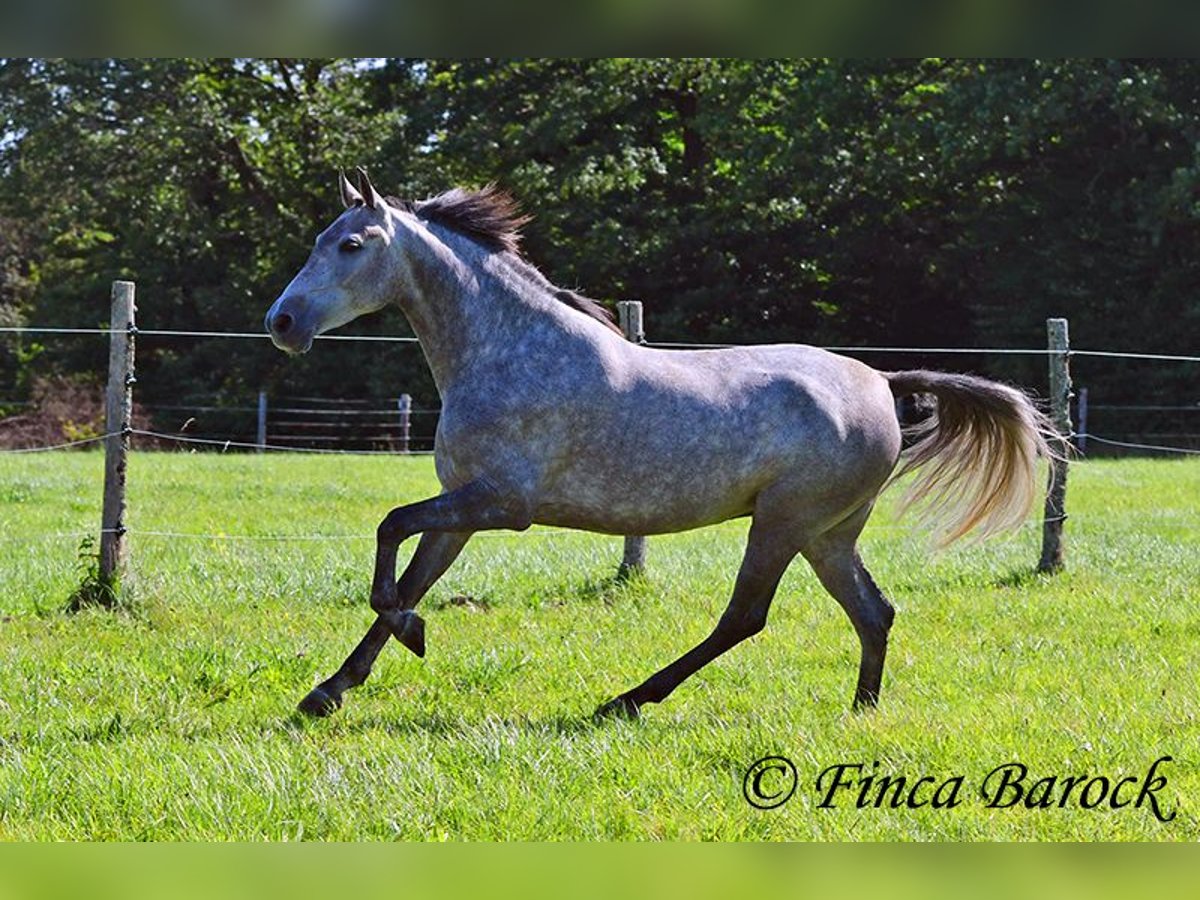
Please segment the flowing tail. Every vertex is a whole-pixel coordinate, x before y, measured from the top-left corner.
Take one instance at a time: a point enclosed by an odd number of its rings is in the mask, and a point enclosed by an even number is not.
[[[1021,525],[1032,506],[1037,489],[1036,458],[1059,456],[1058,437],[1050,422],[1021,391],[993,381],[966,375],[919,370],[884,373],[895,396],[928,393],[937,399],[937,413],[906,432],[916,440],[901,457],[901,463],[892,480],[914,471],[917,476],[901,500],[902,511],[920,503],[922,516],[933,529],[938,547],[944,547],[977,528],[979,538]]]

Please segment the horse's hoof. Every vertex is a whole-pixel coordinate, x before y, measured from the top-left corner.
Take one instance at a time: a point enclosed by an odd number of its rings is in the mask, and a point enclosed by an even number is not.
[[[341,705],[341,698],[329,693],[319,686],[311,690],[300,702],[297,707],[300,712],[313,717],[325,717],[336,711]]]
[[[400,614],[399,621],[390,623],[394,637],[403,645],[419,657],[423,657],[426,651],[425,636],[425,625],[423,619],[413,611],[405,611]]]
[[[600,721],[613,718],[621,718],[631,720],[637,719],[640,714],[640,708],[638,704],[623,694],[599,706],[593,716],[593,720]]]
[[[878,705],[879,700],[877,691],[859,690],[856,694],[852,706],[853,713],[867,713],[876,709]]]

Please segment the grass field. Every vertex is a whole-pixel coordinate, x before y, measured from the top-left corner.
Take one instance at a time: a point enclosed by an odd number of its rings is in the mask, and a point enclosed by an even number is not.
[[[135,453],[129,467],[133,581],[126,609],[66,614],[62,607],[79,579],[76,538],[44,537],[96,528],[103,458],[96,452],[0,457],[0,548],[4,555],[0,623],[0,837],[11,839],[496,839],[500,838],[895,839],[1196,839],[1200,834],[1200,706],[1196,686],[1200,620],[1200,460],[1089,462],[1071,468],[1068,571],[1054,578],[1033,575],[1041,532],[1033,525],[1011,537],[935,555],[886,502],[863,539],[863,556],[898,610],[880,709],[866,715],[848,712],[859,650],[849,622],[800,561],[785,578],[766,631],[705,669],[638,721],[591,722],[595,705],[636,683],[703,637],[724,608],[744,538],[745,522],[650,540],[650,576],[629,586],[612,584],[620,539],[556,531],[479,536],[423,603],[430,652],[420,661],[393,642],[370,680],[328,721],[300,720],[292,707],[311,685],[334,670],[371,621],[367,595],[374,527],[386,509],[436,490],[430,460]],[[1144,777],[1151,762],[1169,754],[1158,803],[1174,820],[1162,824],[1147,806],[1080,808],[988,808],[978,789],[989,770],[1015,760],[1030,767],[1025,787],[1046,776]],[[857,790],[838,793],[835,808],[818,808],[817,774],[833,764],[878,762],[879,774],[964,779],[956,808],[856,808]],[[771,753],[792,759],[800,781],[791,802],[772,811],[755,810],[743,798],[743,776],[752,762]],[[281,534],[350,535],[334,541],[232,540]],[[185,539],[144,534],[156,531],[218,535]]]

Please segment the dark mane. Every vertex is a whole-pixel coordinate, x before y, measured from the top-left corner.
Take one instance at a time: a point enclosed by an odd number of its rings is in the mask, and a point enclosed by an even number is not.
[[[387,198],[390,202],[415,214],[420,218],[443,225],[478,242],[491,250],[520,253],[521,228],[533,218],[521,213],[517,201],[507,192],[490,184],[478,190],[455,188],[423,201],[409,202]]]
[[[505,191],[490,184],[478,190],[455,188],[423,201],[405,201],[392,197],[385,198],[390,204],[412,213],[419,218],[440,224],[474,240],[490,250],[511,252],[520,258],[520,229],[533,218],[521,213],[517,201]],[[618,334],[622,334],[612,313],[598,301],[583,296],[573,291],[554,288],[555,299],[600,322]]]
[[[556,289],[554,294],[557,300],[597,320],[616,333],[625,336],[617,324],[613,313],[598,301],[581,295],[573,291],[562,289]]]

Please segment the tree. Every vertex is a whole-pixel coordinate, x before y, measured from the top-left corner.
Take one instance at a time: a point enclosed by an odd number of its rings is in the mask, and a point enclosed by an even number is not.
[[[420,198],[459,184],[501,183],[536,217],[527,230],[526,253],[555,282],[604,299],[642,298],[652,338],[702,342],[771,341],[928,346],[1041,346],[1046,316],[1068,315],[1076,344],[1188,352],[1200,339],[1197,221],[1200,68],[1192,61],[772,60],[243,60],[8,60],[0,65],[0,211],[7,257],[0,307],[9,318],[48,324],[100,324],[112,278],[137,279],[145,327],[258,332],[266,307],[305,258],[311,238],[339,211],[332,180],[338,168],[364,164],[390,193]],[[192,396],[241,406],[255,390],[383,397],[409,391],[421,406],[437,402],[423,362],[412,346],[327,344],[304,360],[287,360],[263,342],[142,343],[140,395],[150,403]],[[1159,367],[1138,372],[1079,361],[1076,368],[1105,398],[1122,401],[1144,390],[1194,390],[1190,370]],[[35,365],[65,373],[103,369],[101,343],[53,341]],[[1042,360],[976,356],[952,363],[1036,386],[1044,379]],[[7,339],[0,374],[18,391],[38,348]],[[395,311],[356,322],[355,330],[405,333],[403,317]],[[880,367],[946,363],[944,357],[872,357]]]

